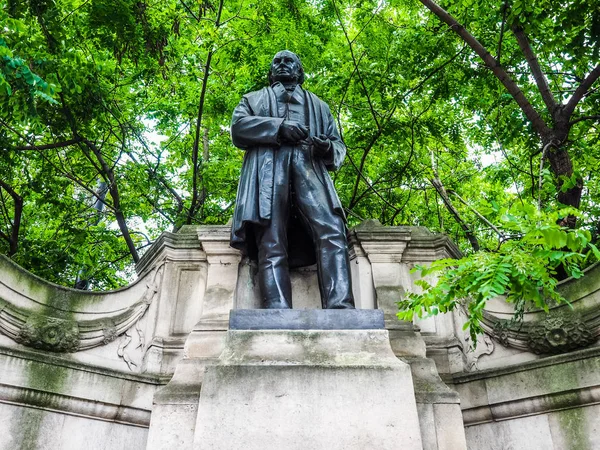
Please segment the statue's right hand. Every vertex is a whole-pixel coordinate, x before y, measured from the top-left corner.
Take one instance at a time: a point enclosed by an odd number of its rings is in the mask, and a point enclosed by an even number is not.
[[[282,140],[286,142],[296,143],[308,137],[309,133],[308,128],[304,125],[298,122],[289,120],[284,120],[279,129],[279,135]]]

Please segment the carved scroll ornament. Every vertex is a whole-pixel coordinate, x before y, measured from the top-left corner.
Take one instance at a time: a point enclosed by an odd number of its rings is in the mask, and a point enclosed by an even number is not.
[[[42,312],[19,307],[0,297],[0,332],[8,336],[17,342],[33,348],[56,352],[69,353],[86,350],[98,346],[108,344],[134,326],[145,314],[156,295],[158,288],[159,279],[162,273],[162,268],[157,268],[147,278],[146,290],[138,301],[120,313],[110,311],[92,314],[96,318],[89,320],[77,320],[73,319],[74,312],[47,307]]]

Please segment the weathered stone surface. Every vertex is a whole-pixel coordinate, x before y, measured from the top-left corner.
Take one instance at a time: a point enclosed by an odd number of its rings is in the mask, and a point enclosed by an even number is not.
[[[64,359],[57,355],[28,350],[11,350],[0,348],[0,421],[3,431],[0,435],[0,449],[89,449],[94,450],[141,449],[145,447],[152,406],[151,399],[160,382],[158,377],[120,372],[113,370],[99,368]]]
[[[485,422],[511,419],[536,414],[543,414],[568,407],[581,407],[600,403],[600,348],[591,348],[568,355],[556,356],[512,367],[462,375],[454,377],[454,386],[461,398],[464,418],[466,426]]]
[[[384,318],[382,310],[295,310],[258,309],[254,310],[231,310],[230,315],[230,329],[235,330],[286,330],[342,330],[365,329],[384,329]]]
[[[393,356],[385,330],[322,330],[268,331],[234,330],[228,333],[227,345],[217,365],[207,367],[202,387],[193,449],[263,450],[276,449],[296,450],[303,449],[397,449],[400,442],[403,449],[422,449],[417,412],[409,366]]]
[[[19,408],[14,405],[0,403],[0,421],[3,425],[0,435],[0,449],[13,450],[21,449],[32,450],[42,449],[79,450],[120,450],[143,449],[146,443],[147,429],[108,421],[90,420],[86,417],[63,414],[47,410],[31,408]]]
[[[6,431],[0,435],[0,449],[144,449],[149,419],[152,424],[148,444],[150,449],[192,449],[204,368],[215,363],[226,347],[229,308],[256,308],[260,304],[253,269],[242,260],[236,275],[237,256],[227,246],[229,234],[225,227],[206,228],[200,243],[198,226],[183,227],[179,234],[165,233],[137,264],[141,280],[124,289],[102,293],[74,291],[42,281],[0,257],[0,420]],[[417,327],[395,320],[395,300],[406,290],[415,289],[412,266],[456,254],[447,238],[412,227],[387,228],[371,221],[351,233],[351,259],[357,307],[383,309],[393,353],[411,365],[423,450],[462,449],[458,399],[445,384],[459,391],[470,450],[525,449],[600,449],[600,347],[571,351],[570,341],[588,344],[590,333],[594,340],[600,333],[600,264],[588,269],[584,278],[562,282],[559,287],[587,328],[564,328],[561,323],[544,321],[544,311],[527,312],[524,325],[495,336],[511,344],[507,349],[497,340],[481,339],[475,352],[469,352],[460,315],[442,315],[417,321]],[[389,357],[389,350],[378,354],[380,330],[347,330],[335,339],[297,329],[284,338],[249,330],[237,330],[237,342],[245,351],[225,354],[220,374],[230,373],[229,382],[243,374],[252,382],[233,395],[246,396],[258,385],[257,399],[297,402],[299,418],[310,415],[301,402],[312,401],[317,409],[331,406],[290,387],[288,396],[275,397],[274,383],[262,382],[299,369],[295,383],[333,395],[344,405],[346,397],[354,402],[338,414],[352,413],[350,420],[370,425],[361,405],[380,399],[374,387],[352,396],[357,384],[379,383],[383,378],[369,378],[370,370],[388,370],[376,361]],[[320,308],[315,267],[292,272],[294,308]],[[528,332],[536,327],[542,344],[568,353],[548,358],[533,354]],[[512,314],[511,307],[500,299],[488,305],[498,319],[507,320]],[[311,374],[312,370],[343,380],[343,389]],[[158,386],[165,384],[177,367],[172,383],[151,400]],[[352,334],[369,336],[358,348]],[[46,350],[29,350],[14,340],[21,334],[22,343]],[[393,436],[394,448],[402,448],[403,437]],[[79,350],[69,356],[48,350]],[[71,324],[77,322],[79,346],[75,346],[75,331]],[[55,333],[56,325],[68,325],[63,333]],[[313,379],[327,387],[310,387]],[[51,319],[32,320],[41,314]],[[552,308],[555,313],[570,306]]]
[[[490,424],[486,424],[476,427],[467,427],[466,432],[469,448],[475,450],[495,450],[499,449],[522,450],[560,450],[552,445],[553,443],[547,417],[543,416],[532,416],[523,418],[519,420],[511,420]]]
[[[597,432],[600,428],[600,409],[598,405],[582,408],[571,408],[550,413],[517,418],[503,421],[486,423],[467,427],[466,433],[470,448],[478,450],[495,450],[499,449],[524,450],[594,450],[600,448],[600,436]]]

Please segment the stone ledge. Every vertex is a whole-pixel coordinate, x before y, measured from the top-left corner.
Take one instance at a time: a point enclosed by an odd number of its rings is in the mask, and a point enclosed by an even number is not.
[[[68,369],[129,381],[157,386],[166,385],[173,375],[144,374],[122,371],[96,366],[90,364],[56,356],[43,351],[15,349],[12,348],[0,347],[0,356],[39,363],[52,366],[56,366]]]
[[[600,387],[594,386],[585,388],[516,400],[468,408],[462,410],[464,423],[465,427],[478,425],[486,423],[510,420],[567,409],[580,408],[600,404]]]
[[[230,314],[229,329],[234,330],[362,330],[385,329],[383,310],[299,310],[257,309],[255,310],[231,310]]]
[[[23,407],[28,407],[91,419],[145,428],[149,427],[151,414],[150,410],[119,404],[114,404],[81,398],[22,387],[0,384],[0,403],[6,403]]]
[[[392,353],[387,330],[375,330],[228,330],[225,348],[219,358],[219,365],[268,365],[331,367],[364,367],[371,368],[383,366],[387,367],[406,366]]]
[[[453,384],[463,384],[478,380],[492,379],[499,376],[511,374],[548,367],[570,362],[589,359],[595,357],[600,357],[600,347],[589,348],[565,354],[545,357],[500,368],[490,368],[474,372],[453,374],[449,381]]]
[[[454,387],[459,391],[465,426],[470,427],[486,423],[503,421],[538,415],[542,415],[568,409],[576,409],[600,404],[600,348],[591,348],[568,354],[550,357],[500,369],[489,369],[479,373],[465,374],[454,377]]]

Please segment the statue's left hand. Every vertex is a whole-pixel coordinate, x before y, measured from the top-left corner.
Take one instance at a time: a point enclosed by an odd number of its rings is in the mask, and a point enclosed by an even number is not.
[[[331,141],[326,135],[322,134],[321,135],[312,137],[312,141],[315,154],[318,156],[322,157],[326,157],[331,147]]]

